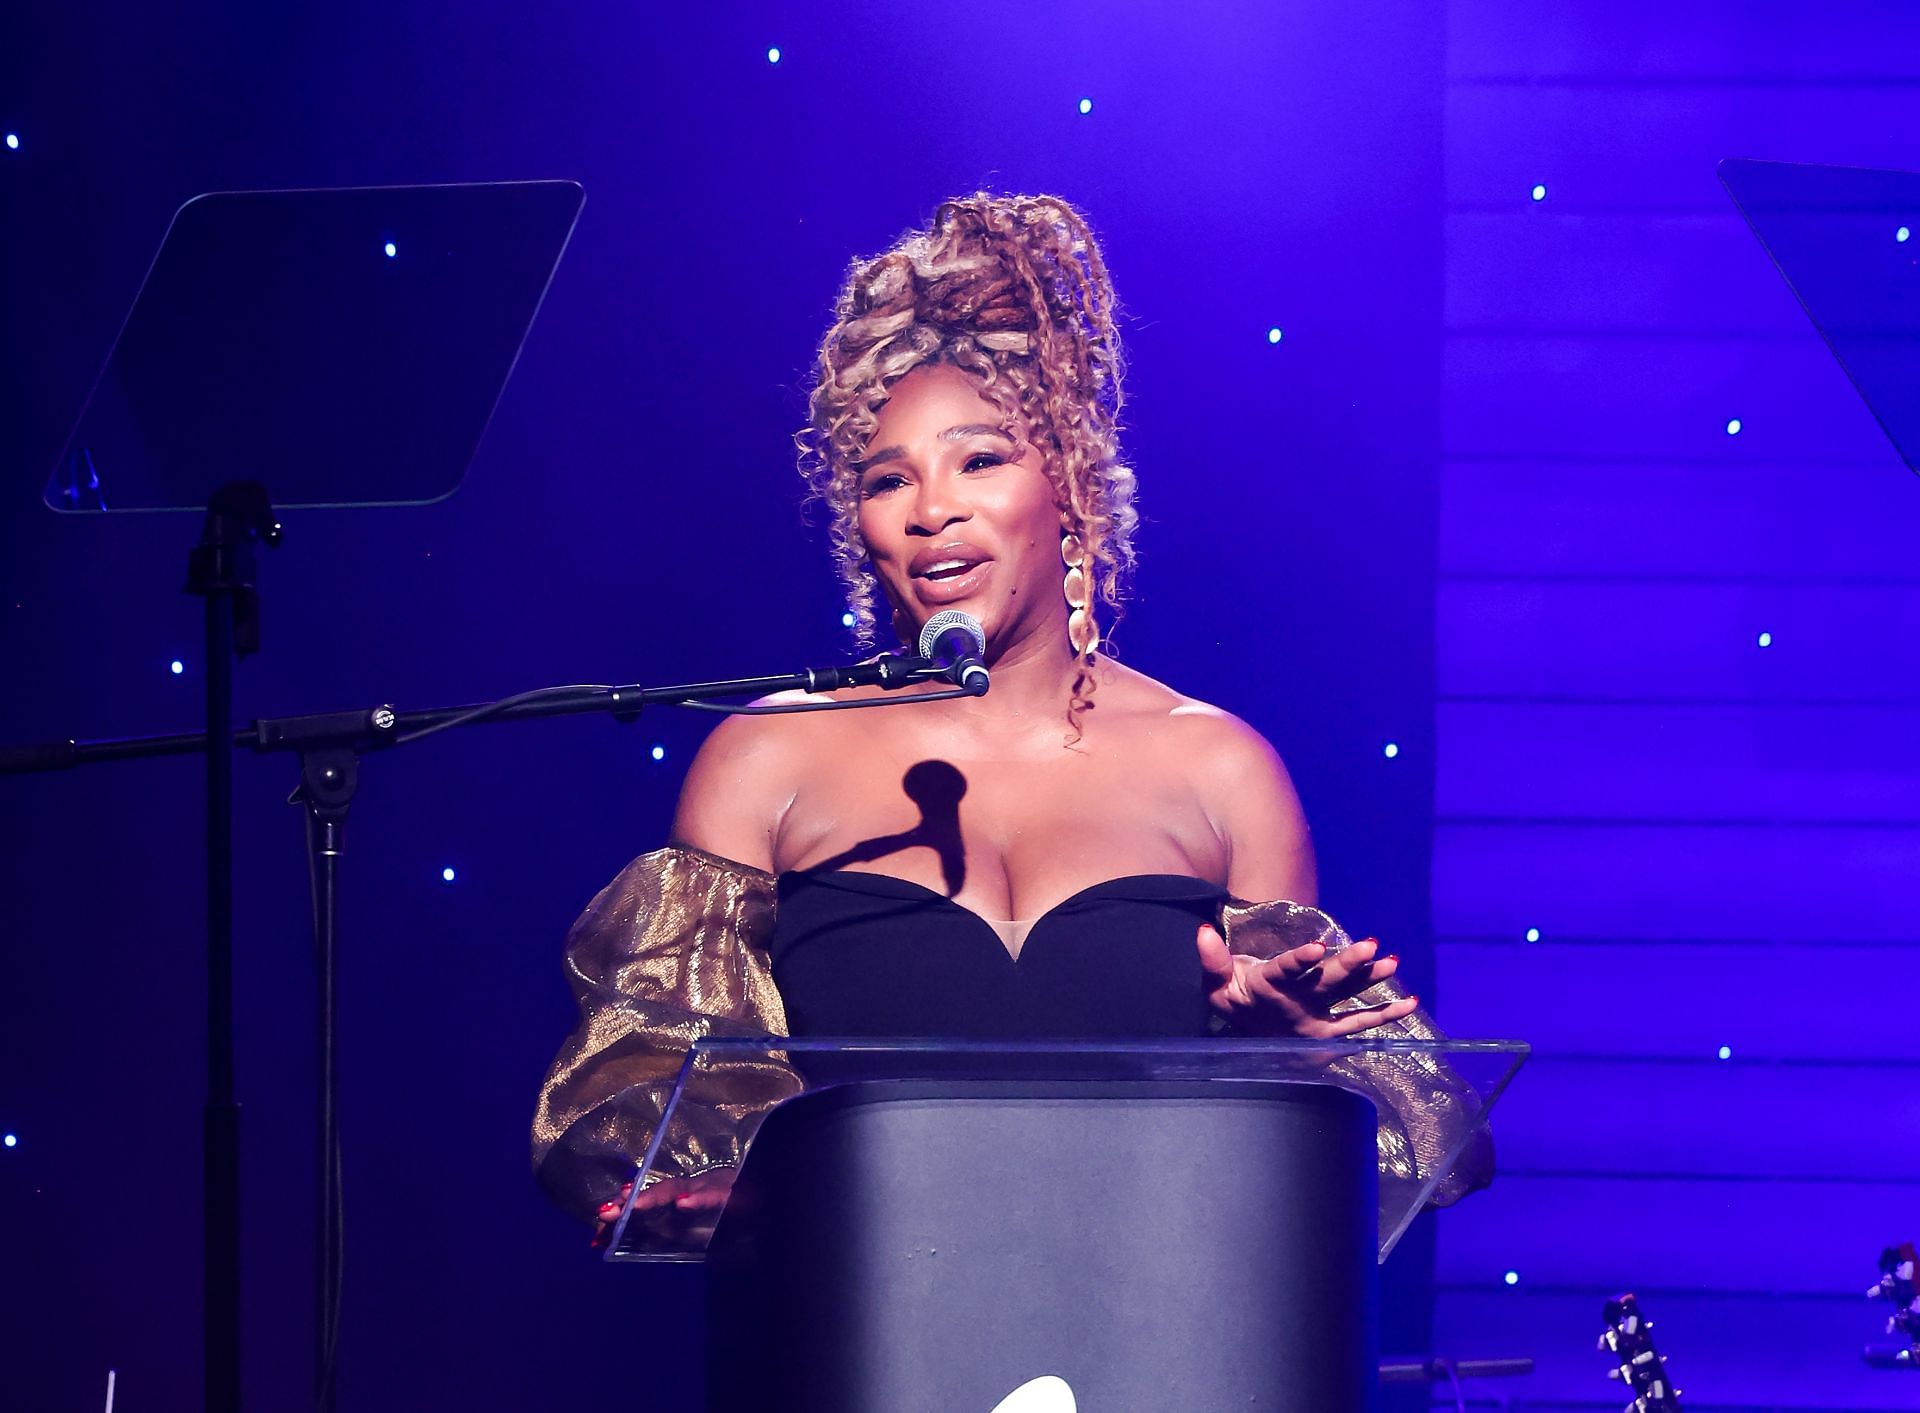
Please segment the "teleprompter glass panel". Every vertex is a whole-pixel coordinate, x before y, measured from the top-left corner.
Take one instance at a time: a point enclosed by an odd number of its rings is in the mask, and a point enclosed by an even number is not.
[[[544,182],[216,193],[196,197],[178,210],[42,497],[55,511],[204,510],[216,488],[235,481],[260,481],[278,508],[427,503],[452,494],[465,474],[570,235],[584,196],[572,182]]]
[[[1721,162],[1718,174],[1757,237],[1909,468],[1920,472],[1920,173],[1732,159]]]

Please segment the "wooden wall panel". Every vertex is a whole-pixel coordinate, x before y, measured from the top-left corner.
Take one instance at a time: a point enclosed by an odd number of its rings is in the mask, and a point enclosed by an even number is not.
[[[1811,935],[1838,941],[1913,942],[1916,930],[1915,880],[1920,878],[1920,829],[1741,825],[1729,827],[1646,824],[1564,825],[1500,822],[1444,825],[1437,832],[1434,871],[1435,929],[1440,936],[1507,938],[1535,928],[1558,935],[1600,939],[1796,940]],[[1783,1002],[1776,1016],[1782,1026],[1807,1023],[1805,1016]]]
[[[1920,582],[1920,477],[1895,463],[1779,463],[1746,459],[1715,463],[1454,461],[1442,466],[1440,565],[1443,576],[1598,577],[1765,579],[1786,582],[1827,579]]]
[[[1437,808],[1442,818],[1722,820],[1805,822],[1875,821],[1920,823],[1920,708],[1752,704],[1656,705],[1548,705],[1524,702],[1441,702],[1437,728],[1446,748],[1438,758]]]

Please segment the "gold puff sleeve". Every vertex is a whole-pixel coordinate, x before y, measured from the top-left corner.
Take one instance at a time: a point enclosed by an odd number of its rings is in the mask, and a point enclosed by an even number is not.
[[[1332,1063],[1331,1070],[1345,1085],[1371,1097],[1378,1113],[1377,1145],[1383,1204],[1392,1186],[1421,1183],[1431,1176],[1479,1113],[1479,1101],[1469,1085],[1433,1057],[1364,1054]],[[1222,930],[1231,951],[1263,960],[1310,941],[1324,944],[1331,953],[1351,941],[1331,917],[1317,909],[1285,901],[1251,904],[1232,899],[1222,908]],[[1429,1206],[1444,1206],[1491,1183],[1494,1168],[1492,1137],[1482,1123],[1426,1200]],[[1448,1038],[1423,1010],[1363,1032],[1365,1039],[1443,1041]],[[1390,977],[1333,1007],[1333,1015],[1385,1003],[1408,994]]]
[[[649,1144],[687,1049],[695,1039],[709,1035],[785,1035],[786,1019],[765,948],[775,912],[775,879],[768,873],[685,846],[670,846],[637,857],[594,898],[567,934],[564,962],[581,1017],[540,1087],[532,1128],[532,1158],[539,1185],[562,1207],[591,1222],[599,1205],[615,1199]],[[685,1177],[738,1163],[753,1124],[798,1086],[791,1070],[770,1064],[718,1067],[678,1104],[655,1169]]]

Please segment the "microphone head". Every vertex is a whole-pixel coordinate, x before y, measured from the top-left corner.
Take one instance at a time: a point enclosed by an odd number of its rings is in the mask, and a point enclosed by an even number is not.
[[[984,632],[976,619],[962,611],[950,609],[940,611],[931,616],[922,627],[918,642],[919,655],[924,658],[931,658],[941,637],[950,630],[959,629],[970,638],[975,656],[984,656],[985,648]]]

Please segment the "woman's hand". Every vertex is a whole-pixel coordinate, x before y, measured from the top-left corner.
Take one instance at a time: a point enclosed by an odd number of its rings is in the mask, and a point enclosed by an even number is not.
[[[703,1247],[712,1236],[720,1211],[726,1204],[737,1170],[733,1168],[719,1168],[689,1179],[667,1177],[644,1189],[634,1203],[634,1220],[659,1237],[676,1246]],[[622,1186],[618,1200],[607,1202],[598,1209],[594,1248],[604,1247],[633,1187],[631,1181]]]
[[[1264,961],[1232,953],[1220,933],[1211,925],[1200,926],[1197,941],[1209,1005],[1239,1034],[1287,1036],[1316,1039],[1346,1037],[1412,1014],[1420,999],[1413,995],[1379,1006],[1332,1016],[1332,1007],[1395,973],[1398,959],[1392,955],[1376,960],[1378,941],[1370,938],[1353,943],[1330,956],[1319,942],[1299,946]]]

